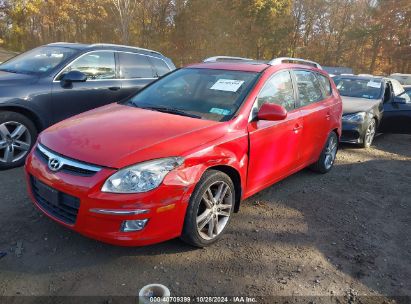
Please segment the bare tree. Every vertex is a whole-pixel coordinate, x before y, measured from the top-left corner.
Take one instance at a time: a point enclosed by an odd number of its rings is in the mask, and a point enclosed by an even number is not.
[[[118,16],[122,40],[122,43],[129,44],[130,32],[130,24],[138,5],[139,1],[137,0],[111,0],[112,4],[113,4],[112,9],[113,13]]]

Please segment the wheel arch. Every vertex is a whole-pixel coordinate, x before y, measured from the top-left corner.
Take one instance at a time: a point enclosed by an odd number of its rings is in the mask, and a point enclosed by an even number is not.
[[[0,111],[4,111],[15,112],[21,114],[25,116],[33,122],[38,132],[41,132],[45,127],[45,125],[41,118],[33,111],[24,107],[12,105],[4,105],[0,106]]]

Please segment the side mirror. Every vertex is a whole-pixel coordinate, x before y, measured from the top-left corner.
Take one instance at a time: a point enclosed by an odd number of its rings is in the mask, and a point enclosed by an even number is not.
[[[258,112],[257,117],[258,120],[264,120],[275,121],[284,120],[287,116],[287,112],[285,108],[283,106],[275,104],[268,103],[264,103]]]
[[[393,103],[402,104],[406,104],[407,102],[406,98],[398,96],[395,96],[393,100]]]
[[[84,82],[87,80],[87,76],[83,73],[79,71],[74,70],[65,74],[61,79],[61,81],[68,84],[68,83],[79,82]]]

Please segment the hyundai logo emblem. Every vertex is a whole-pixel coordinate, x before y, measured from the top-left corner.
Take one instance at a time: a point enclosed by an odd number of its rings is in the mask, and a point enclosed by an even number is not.
[[[63,164],[59,159],[55,158],[50,158],[48,162],[48,168],[52,171],[56,172],[56,171],[60,170],[63,165]]]

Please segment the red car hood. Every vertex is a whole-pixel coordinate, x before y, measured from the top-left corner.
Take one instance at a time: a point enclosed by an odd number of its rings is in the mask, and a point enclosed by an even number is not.
[[[146,110],[118,104],[112,104],[76,116],[61,122],[45,130],[40,136],[39,141],[48,148],[58,153],[71,158],[93,164],[115,168],[119,168],[137,163],[146,160],[164,157],[177,156],[181,155],[195,147],[223,136],[226,129],[225,124],[213,121],[204,120],[154,111]]]

